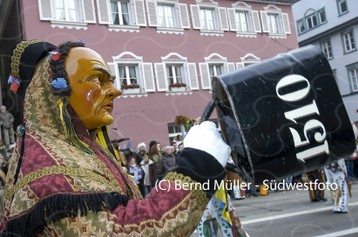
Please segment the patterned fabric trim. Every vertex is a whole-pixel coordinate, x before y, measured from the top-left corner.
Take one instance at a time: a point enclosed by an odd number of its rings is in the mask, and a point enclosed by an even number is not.
[[[104,184],[110,187],[114,190],[122,194],[121,189],[118,184],[118,183],[113,180],[112,182],[106,179],[102,176],[92,171],[79,168],[68,167],[60,166],[54,166],[50,167],[45,167],[27,175],[23,178],[10,189],[6,189],[4,195],[6,199],[10,199],[13,194],[30,183],[36,180],[49,175],[57,175],[55,174],[79,177],[88,177],[99,182]]]
[[[185,185],[187,188],[189,183],[194,185],[189,185],[189,187],[194,187],[194,189],[189,191],[193,192],[192,193],[197,199],[199,203],[199,205],[205,205],[207,204],[209,200],[204,190],[198,189],[195,188],[203,186],[198,182],[196,182],[193,180],[188,176],[186,176],[180,173],[173,172],[169,172],[165,177],[164,179],[177,184],[179,181],[181,185]]]
[[[30,40],[28,41],[24,41],[17,45],[17,46],[13,51],[13,53],[11,57],[11,71],[16,78],[19,78],[19,74],[20,60],[23,53],[28,46],[35,43],[41,42],[43,41],[37,40]]]

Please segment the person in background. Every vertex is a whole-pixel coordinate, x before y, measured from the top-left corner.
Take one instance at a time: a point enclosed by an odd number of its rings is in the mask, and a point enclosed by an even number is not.
[[[318,188],[321,186],[318,184],[323,183],[324,185],[325,181],[325,175],[323,170],[319,169],[317,170],[316,170],[306,173],[306,178],[308,183],[309,183],[308,187],[309,195],[311,202],[326,201],[328,200],[325,197],[325,190]]]
[[[177,160],[174,154],[174,148],[171,146],[167,146],[165,149],[166,153],[163,157],[162,160],[163,168],[165,173],[170,171],[176,168],[177,166]]]
[[[174,140],[171,142],[171,146],[173,147],[173,152],[174,156],[176,156],[178,151],[177,146],[177,142],[178,141]]]
[[[178,144],[178,151],[176,155],[178,157],[179,157],[184,148],[184,146],[183,142],[182,142]]]
[[[326,176],[327,177],[327,181],[330,186],[331,195],[333,203],[333,207],[332,211],[336,213],[348,213],[348,208],[349,196],[351,196],[351,192],[348,186],[347,170],[345,164],[344,159],[340,159],[337,161],[329,164],[324,167]]]
[[[144,175],[142,170],[140,166],[138,165],[137,160],[135,156],[132,156],[129,160],[127,167],[128,171],[127,169],[128,173],[132,176],[132,181],[137,184],[140,189],[140,181],[143,177]]]
[[[150,168],[151,167],[153,167],[154,163],[151,159],[150,161],[148,154],[144,154],[143,157],[143,159],[140,164],[141,167],[144,172],[143,187],[143,196],[145,196],[150,193],[150,192],[152,188],[152,183],[153,181],[151,180],[154,174],[155,170]]]
[[[143,156],[147,154],[146,150],[146,146],[144,142],[142,142],[137,145],[137,149],[135,153],[136,153],[137,160],[138,164],[139,162],[140,164],[143,158]]]
[[[164,175],[164,171],[162,161],[162,157],[163,157],[160,150],[160,143],[158,143],[155,141],[151,141],[150,144],[149,158],[154,162],[155,168],[156,180],[160,180],[163,176]]]

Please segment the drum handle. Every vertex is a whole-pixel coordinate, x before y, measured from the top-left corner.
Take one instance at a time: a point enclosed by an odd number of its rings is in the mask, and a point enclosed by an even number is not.
[[[217,99],[215,98],[216,99],[212,99],[205,108],[203,113],[202,114],[201,118],[201,122],[207,121],[211,115],[214,109],[217,104]]]

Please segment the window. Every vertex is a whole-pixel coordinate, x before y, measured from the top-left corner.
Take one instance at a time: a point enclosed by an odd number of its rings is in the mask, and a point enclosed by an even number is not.
[[[62,21],[69,21],[73,22],[80,21],[80,19],[79,2],[75,0],[55,0],[55,20]]]
[[[321,42],[320,45],[322,51],[325,55],[327,59],[329,59],[333,58],[332,48],[330,40],[328,40]]]
[[[130,6],[129,2],[125,1],[111,1],[111,7],[112,21],[111,23],[115,25],[131,25],[131,21],[130,17],[131,15],[130,10]]]
[[[303,33],[310,30],[315,28],[327,22],[327,20],[324,7],[323,8],[316,11],[312,9],[307,10],[304,17],[303,18],[298,20],[297,23],[297,28],[299,33]]]
[[[215,17],[214,18],[215,14],[214,9],[204,8],[200,8],[200,20],[202,29],[207,30],[215,30],[215,25],[214,21]]]
[[[299,33],[305,32],[306,31],[304,22],[302,21],[304,20],[300,20],[296,22],[298,23],[297,24]]]
[[[269,32],[275,34],[279,34],[283,33],[279,17],[279,15],[277,14],[268,13],[267,16],[268,22]]]
[[[162,63],[154,63],[155,73],[155,77],[157,85],[157,90],[160,92],[171,92],[167,95],[174,95],[177,93],[186,94],[190,91],[199,89],[197,72],[195,63],[187,62],[187,58],[182,56],[178,53],[172,52],[162,58]]]
[[[348,12],[348,8],[346,0],[337,0],[338,7],[338,11],[339,15],[342,15]]]
[[[343,43],[345,52],[348,53],[355,50],[356,49],[353,33],[352,29],[351,31],[349,31],[343,34]]]
[[[188,130],[189,132],[190,127],[185,126],[177,125],[174,123],[170,123],[166,126],[168,126],[168,133],[170,141],[176,139],[177,135],[182,135],[182,133],[187,134]]]
[[[166,70],[167,70],[167,74],[169,86],[175,84],[186,84],[184,83],[183,74],[183,66],[181,65],[167,65]]]
[[[221,75],[222,73],[223,75],[223,64],[213,64],[209,65],[209,70],[210,78]]]
[[[358,90],[358,63],[355,63],[355,64],[348,66],[347,67],[351,88],[353,92],[357,92]]]
[[[115,72],[117,78],[114,83],[117,89],[122,90],[123,94],[138,94],[138,96],[143,96],[140,94],[151,92],[155,92],[155,83],[153,73],[153,67],[152,63],[144,62],[142,57],[138,56],[131,52],[125,51],[118,55],[113,57],[113,62],[108,62],[108,65],[113,72]]]
[[[252,22],[250,18],[249,12],[245,11],[236,11],[235,13],[235,17],[237,29],[237,31],[242,32],[253,32],[253,28],[251,22]]]
[[[247,54],[243,57],[240,58],[243,66],[246,67],[253,64],[257,63],[261,61],[261,59],[253,54],[249,53]]]
[[[176,26],[175,25],[175,18],[174,20],[175,12],[174,5],[164,4],[158,4],[157,12],[158,16],[158,23],[160,27],[164,27],[171,28],[178,27]]]
[[[316,15],[315,14],[307,17],[306,18],[306,22],[309,30],[310,29],[311,29],[317,26],[318,24]]]
[[[147,0],[147,9],[148,25],[151,27],[156,27],[158,33],[180,34],[184,34],[184,29],[190,29],[190,23],[187,4],[180,3],[179,0]]]
[[[318,15],[320,23],[322,23],[326,22],[326,17],[324,9],[322,9],[318,11]]]
[[[135,65],[118,65],[119,78],[121,87],[124,86],[136,85],[138,84],[137,75],[137,66]]]

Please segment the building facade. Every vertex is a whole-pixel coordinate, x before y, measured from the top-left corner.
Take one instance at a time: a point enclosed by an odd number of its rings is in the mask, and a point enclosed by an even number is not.
[[[292,6],[299,45],[301,47],[310,44],[320,47],[328,59],[332,69],[346,109],[351,120],[357,122],[358,118],[358,53],[357,49],[358,31],[358,16],[357,12],[358,6],[358,1],[352,0],[324,0],[320,1],[300,0]]]
[[[9,45],[18,39],[42,39],[54,44],[58,44],[70,40],[84,40],[88,46],[100,53],[116,75],[115,86],[122,91],[121,97],[116,99],[114,111],[115,121],[110,127],[111,138],[117,139],[126,137],[130,139],[133,146],[141,142],[148,144],[152,139],[164,144],[169,144],[169,140],[182,132],[181,128],[175,124],[175,116],[181,115],[191,118],[199,118],[212,97],[211,88],[211,77],[233,71],[298,47],[290,1],[169,0],[20,0],[15,2],[8,8],[19,11],[18,25],[2,31],[4,44]],[[3,102],[11,105],[16,114],[15,99],[3,88]],[[2,57],[2,63],[6,69],[0,76],[5,78],[8,71],[8,57]],[[10,53],[9,49],[2,49],[2,56]],[[8,17],[5,22],[11,22],[12,17]],[[212,114],[211,119],[215,120],[216,115]]]

